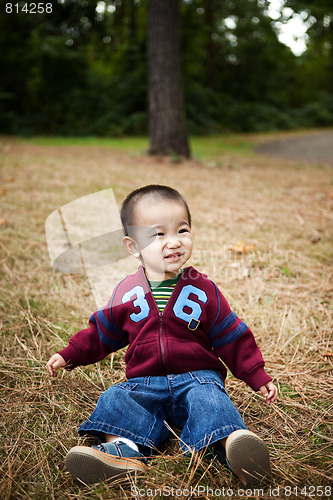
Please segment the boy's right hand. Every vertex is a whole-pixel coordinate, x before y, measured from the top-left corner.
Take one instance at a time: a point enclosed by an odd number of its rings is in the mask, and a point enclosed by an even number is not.
[[[48,372],[51,376],[56,377],[56,371],[60,368],[66,365],[66,361],[64,359],[61,355],[57,353],[52,356],[48,362],[46,366]]]

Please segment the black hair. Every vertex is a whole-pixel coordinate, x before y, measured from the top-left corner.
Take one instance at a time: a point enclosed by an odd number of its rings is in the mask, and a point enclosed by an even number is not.
[[[153,185],[147,185],[137,189],[132,192],[127,196],[122,205],[120,214],[125,236],[129,236],[129,227],[135,225],[135,216],[134,212],[137,204],[141,199],[147,196],[151,196],[157,199],[164,199],[177,201],[183,203],[187,213],[189,226],[191,227],[191,214],[187,203],[184,197],[176,190],[168,186],[151,184]]]

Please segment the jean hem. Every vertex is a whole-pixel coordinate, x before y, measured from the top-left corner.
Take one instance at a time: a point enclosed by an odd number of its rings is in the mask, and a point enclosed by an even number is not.
[[[117,437],[121,437],[129,439],[135,443],[149,448],[156,449],[156,444],[146,438],[134,434],[129,431],[119,427],[111,426],[103,424],[98,425],[98,424],[91,423],[89,426],[84,424],[79,428],[78,432],[80,436],[91,435],[98,438],[101,442],[105,441],[102,435],[109,434],[116,435]]]
[[[218,441],[222,440],[228,437],[233,431],[247,429],[245,425],[244,427],[238,426],[229,426],[213,431],[208,437],[206,436],[198,441],[194,444],[189,444],[185,443],[180,445],[185,455],[186,455],[192,451],[197,452],[212,445]],[[186,450],[185,453],[184,449]]]

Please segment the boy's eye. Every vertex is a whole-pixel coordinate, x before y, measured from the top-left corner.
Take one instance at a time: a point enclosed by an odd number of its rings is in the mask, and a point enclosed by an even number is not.
[[[157,237],[163,237],[164,235],[164,233],[162,232],[156,232],[151,234],[151,238],[153,239]]]
[[[182,228],[184,229],[180,229],[179,232],[180,233],[185,233],[190,231],[186,228]]]

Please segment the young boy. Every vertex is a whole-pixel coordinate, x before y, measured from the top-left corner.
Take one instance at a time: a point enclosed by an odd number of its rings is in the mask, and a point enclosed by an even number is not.
[[[252,487],[270,475],[269,453],[262,440],[247,429],[240,415],[225,391],[226,364],[235,376],[244,381],[255,391],[260,390],[269,405],[277,399],[277,390],[270,377],[264,372],[264,361],[251,331],[232,311],[223,295],[212,281],[192,267],[183,267],[192,254],[191,215],[185,199],[175,190],[167,186],[149,185],[131,192],[122,205],[121,217],[125,235],[123,241],[129,252],[140,259],[141,265],[136,273],[128,276],[117,285],[108,304],[90,317],[90,328],[78,332],[71,338],[67,347],[51,357],[47,364],[48,373],[54,377],[61,366],[67,369],[100,361],[108,354],[128,345],[125,357],[127,382],[113,385],[99,398],[95,411],[79,429],[79,435],[92,435],[100,439],[101,444],[93,447],[77,446],[71,449],[66,457],[66,466],[72,476],[86,483],[119,477],[146,470],[147,456],[160,447],[170,434],[164,422],[181,430],[181,446],[184,454],[213,445],[216,454],[225,461],[246,487]]]

